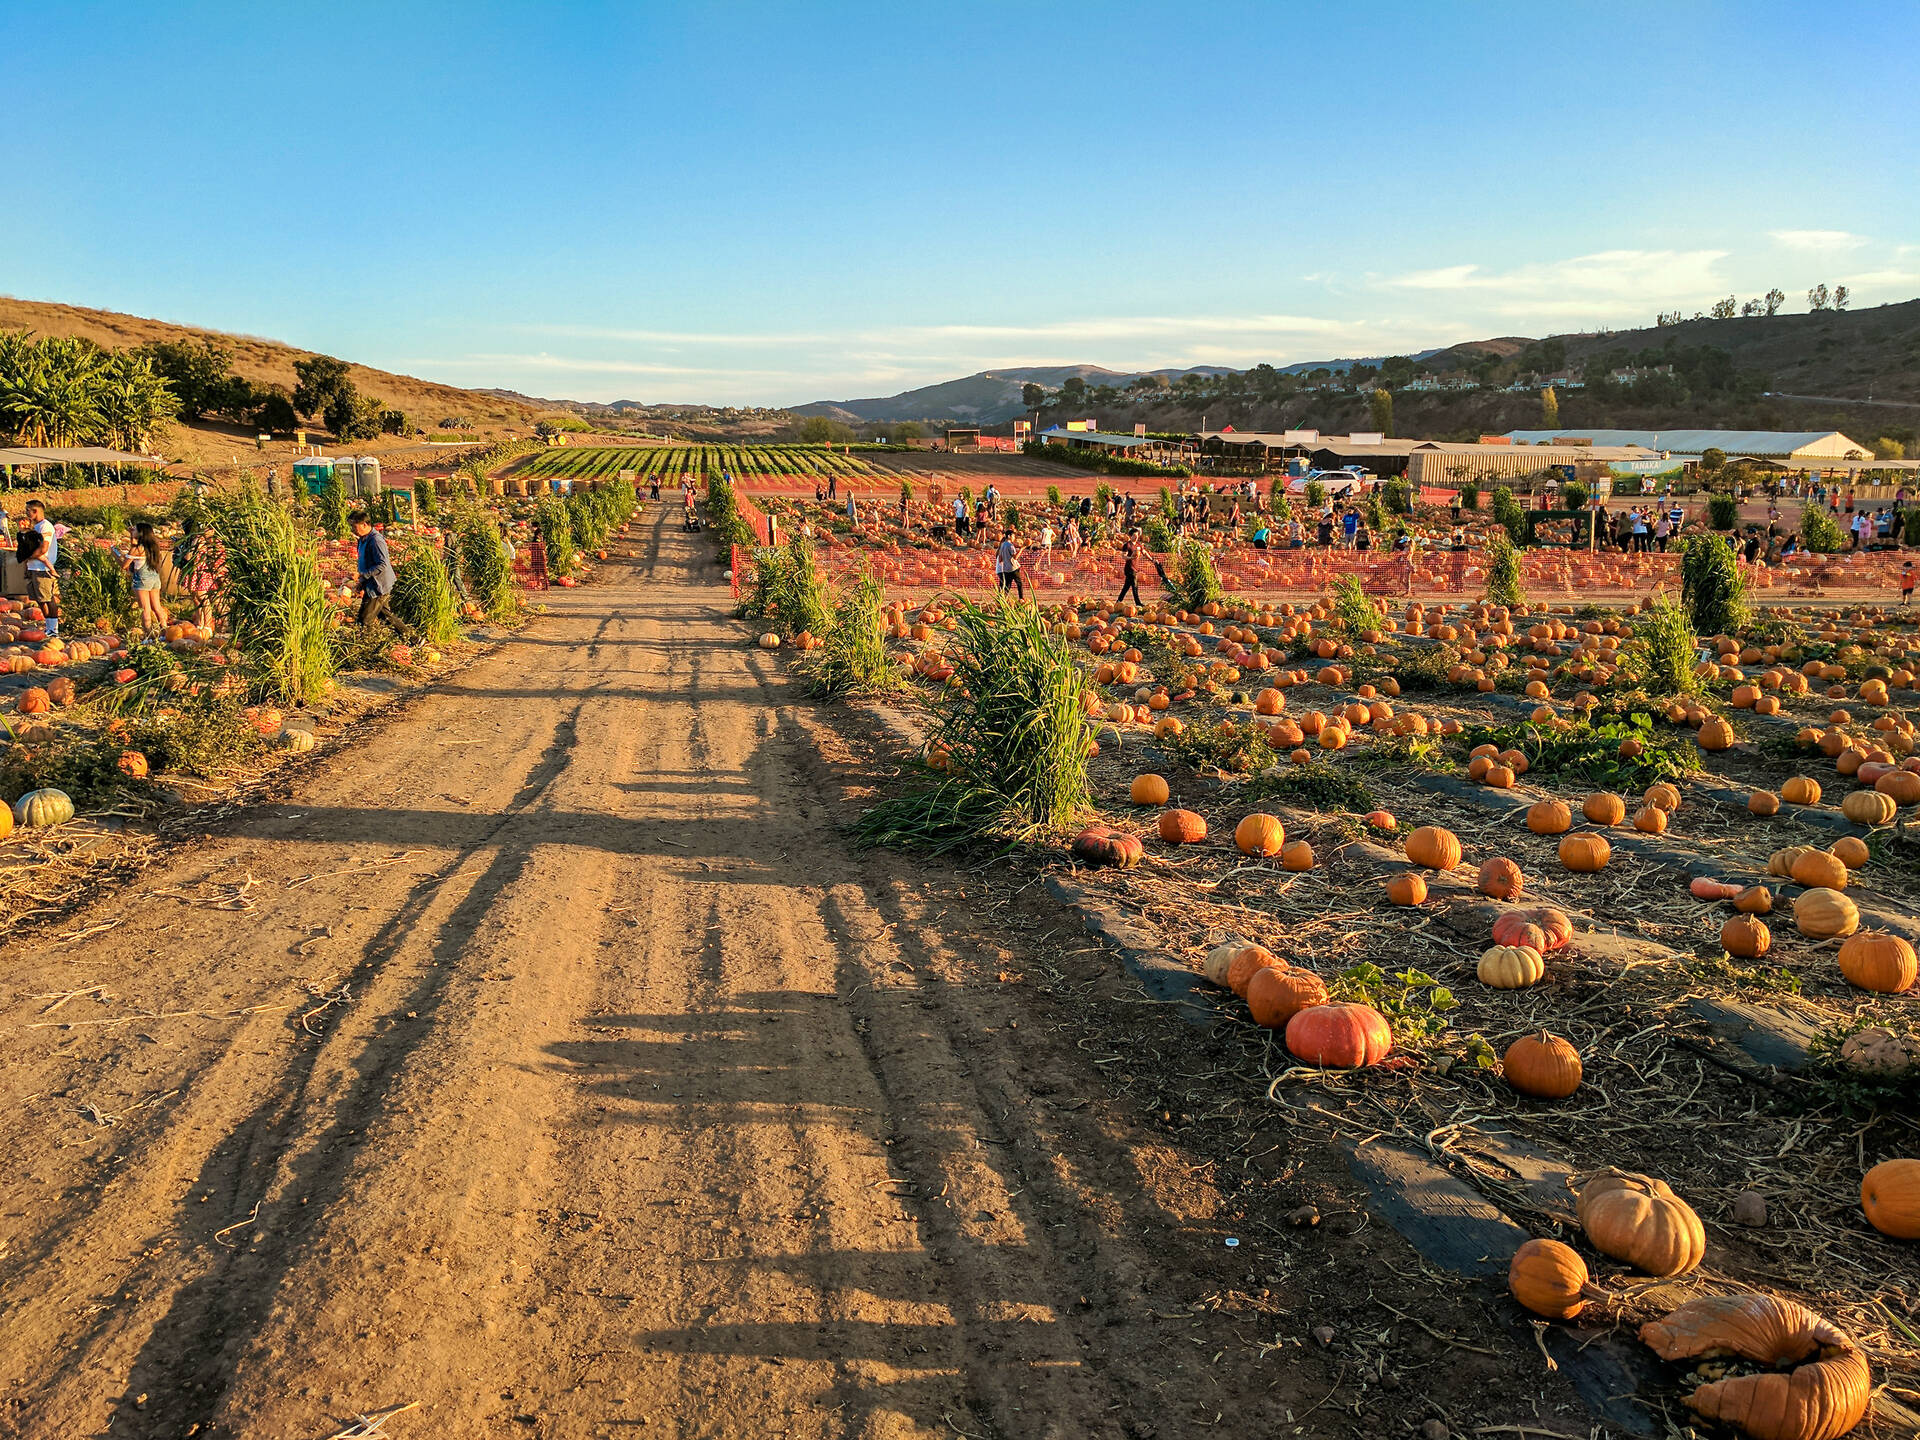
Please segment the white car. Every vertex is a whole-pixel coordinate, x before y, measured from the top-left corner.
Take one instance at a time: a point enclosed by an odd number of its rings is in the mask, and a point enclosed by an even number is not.
[[[1287,493],[1291,496],[1305,495],[1309,482],[1317,480],[1322,484],[1329,499],[1345,499],[1359,494],[1370,488],[1372,477],[1362,471],[1349,469],[1316,471],[1300,477],[1295,477],[1288,482]]]

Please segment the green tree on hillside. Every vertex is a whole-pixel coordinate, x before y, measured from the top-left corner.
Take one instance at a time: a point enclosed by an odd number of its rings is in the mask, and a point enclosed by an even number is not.
[[[1045,404],[1047,392],[1044,387],[1034,382],[1023,383],[1021,394],[1023,407],[1029,409],[1039,409]]]
[[[150,342],[137,350],[163,379],[178,402],[179,412],[185,419],[198,420],[210,412],[224,409],[222,402],[229,388],[233,351],[205,337],[194,340],[167,340]]]
[[[1784,292],[1776,287],[1770,290],[1765,297],[1764,314],[1769,317],[1776,315],[1785,302],[1786,297]]]
[[[1560,420],[1558,399],[1555,389],[1550,385],[1541,393],[1541,407],[1542,427],[1553,428],[1558,426]]]
[[[848,444],[854,438],[851,429],[843,423],[824,416],[809,416],[804,419],[799,428],[799,437],[803,443],[820,444]]]
[[[350,386],[348,364],[330,356],[310,355],[295,361],[293,366],[298,381],[292,399],[295,409],[303,416],[322,416],[343,386]]]
[[[1372,391],[1369,401],[1371,415],[1374,430],[1385,436],[1393,436],[1393,400],[1390,392],[1382,387]]]

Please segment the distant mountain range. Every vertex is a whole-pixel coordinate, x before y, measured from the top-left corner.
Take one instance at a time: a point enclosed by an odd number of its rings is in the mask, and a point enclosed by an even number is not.
[[[1204,366],[1133,371],[1116,371],[1095,365],[1002,368],[906,391],[891,396],[839,401],[819,401],[788,407],[793,415],[822,416],[852,424],[947,420],[984,425],[998,425],[1023,414],[1022,387],[1033,382],[1054,390],[1075,376],[1092,385],[1121,388],[1144,376],[1158,376],[1171,384],[1190,374],[1213,376],[1242,373],[1232,367]],[[1305,361],[1275,368],[1283,373],[1304,373],[1320,367],[1337,372],[1359,364],[1378,365],[1383,357],[1359,357],[1347,359]],[[1412,355],[1421,361],[1441,352],[1430,349]],[[1527,342],[1514,341],[1515,350]]]

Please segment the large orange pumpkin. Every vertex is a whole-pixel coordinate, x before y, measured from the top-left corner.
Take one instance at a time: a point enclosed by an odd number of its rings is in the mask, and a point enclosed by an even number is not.
[[[1407,857],[1413,864],[1444,871],[1449,870],[1460,863],[1462,852],[1461,843],[1451,831],[1438,826],[1422,826],[1411,832],[1406,843]]]
[[[1503,1057],[1503,1071],[1510,1084],[1522,1093],[1537,1098],[1561,1099],[1571,1095],[1581,1083],[1583,1068],[1577,1049],[1568,1041],[1543,1030],[1516,1040]]]
[[[1390,903],[1397,906],[1416,906],[1424,903],[1428,895],[1428,888],[1424,876],[1413,870],[1391,876],[1386,885],[1386,894]]]
[[[1193,811],[1185,809],[1171,809],[1162,812],[1158,820],[1158,831],[1162,840],[1173,845],[1203,842],[1207,835],[1207,825],[1204,817]]]
[[[1530,832],[1541,835],[1559,835],[1571,829],[1572,821],[1570,808],[1560,800],[1550,798],[1535,802],[1526,813],[1526,825]]]
[[[1603,1297],[1590,1284],[1588,1267],[1578,1253],[1564,1243],[1549,1239],[1531,1239],[1520,1246],[1510,1263],[1509,1288],[1515,1299],[1531,1312],[1553,1320],[1570,1320],[1580,1315],[1590,1299]]]
[[[1841,946],[1837,958],[1838,967],[1849,982],[1860,988],[1881,993],[1898,994],[1911,989],[1920,977],[1920,964],[1913,946],[1904,938],[1884,932],[1862,931],[1848,937]]]
[[[1477,887],[1480,892],[1499,900],[1512,901],[1520,896],[1524,882],[1523,873],[1515,861],[1504,857],[1494,857],[1482,863],[1477,871]]]
[[[1257,1024],[1270,1029],[1283,1028],[1294,1015],[1307,1008],[1328,1003],[1328,990],[1323,980],[1314,972],[1294,967],[1264,967],[1255,971],[1246,987],[1246,998],[1252,1017]]]
[[[1565,868],[1576,873],[1595,873],[1605,868],[1611,858],[1611,845],[1605,837],[1596,833],[1577,833],[1563,837],[1558,848],[1559,859]]]
[[[1253,976],[1262,968],[1287,968],[1285,962],[1258,945],[1248,945],[1236,951],[1228,965],[1226,974],[1228,986],[1236,995],[1244,999]]]
[[[1148,773],[1136,776],[1131,783],[1129,796],[1131,803],[1138,805],[1164,805],[1170,797],[1170,788],[1167,781],[1160,775]]]
[[[1234,837],[1236,846],[1242,854],[1265,858],[1279,853],[1283,847],[1285,838],[1283,826],[1276,817],[1262,812],[1246,815],[1236,826]]]
[[[1363,1004],[1318,1005],[1298,1012],[1288,1021],[1284,1038],[1289,1051],[1308,1063],[1337,1068],[1358,1068],[1376,1064],[1389,1054],[1393,1044],[1390,1026],[1382,1014]]]
[[[1896,1158],[1881,1162],[1870,1169],[1862,1182],[1862,1207],[1870,1223],[1881,1232],[1895,1238],[1913,1240],[1920,1239],[1920,1159]]]
[[[1661,1180],[1609,1168],[1588,1181],[1579,1192],[1576,1208],[1579,1222],[1592,1243],[1604,1253],[1658,1277],[1679,1274],[1697,1268],[1705,1253],[1704,1228],[1696,1213]]]
[[[1597,792],[1587,797],[1582,808],[1584,817],[1592,823],[1609,826],[1621,823],[1625,817],[1625,802],[1619,795],[1608,792]]]

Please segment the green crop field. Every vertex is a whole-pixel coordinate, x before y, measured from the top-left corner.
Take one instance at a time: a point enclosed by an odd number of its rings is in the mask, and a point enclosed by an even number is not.
[[[663,478],[691,473],[698,477],[724,472],[734,476],[810,477],[830,475],[871,475],[873,469],[862,460],[818,446],[790,445],[698,445],[692,446],[622,447],[555,447],[541,451],[512,473],[521,478],[569,477],[579,479],[613,478],[622,470],[632,470],[643,479],[657,475]]]

